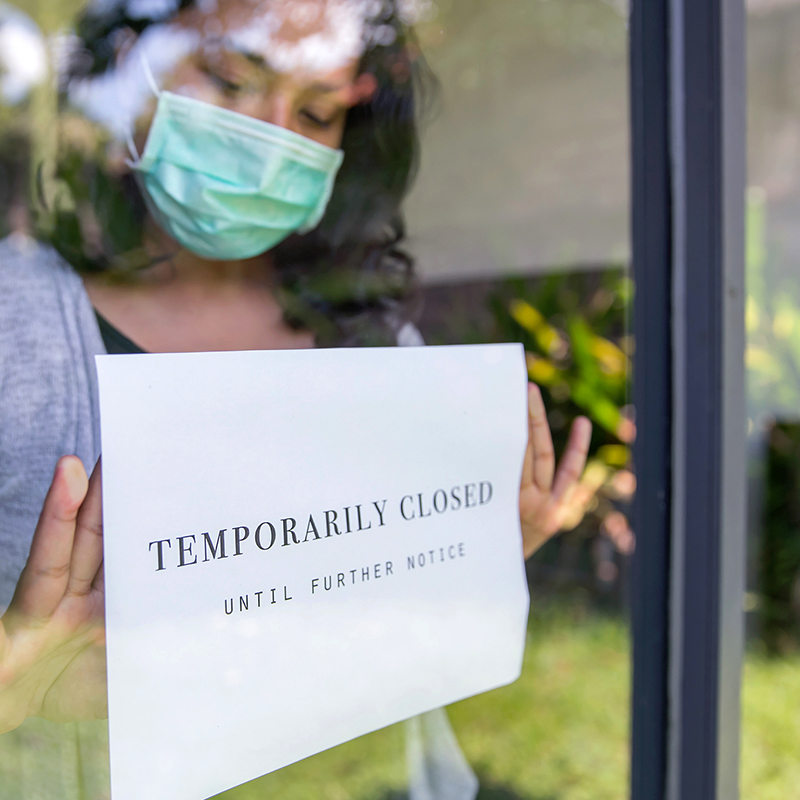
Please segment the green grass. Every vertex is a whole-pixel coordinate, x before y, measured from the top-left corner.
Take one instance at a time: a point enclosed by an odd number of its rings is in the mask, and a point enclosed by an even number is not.
[[[742,702],[742,748],[741,797],[745,800],[789,800],[800,796],[800,654],[777,658],[768,658],[755,653],[748,653],[744,667]]]
[[[522,676],[515,684],[450,706],[450,716],[466,756],[481,778],[483,799],[502,800],[616,800],[627,795],[629,694],[630,675],[627,630],[619,620],[560,610],[533,616]],[[220,800],[260,800],[264,798],[295,800],[392,800],[401,795],[406,783],[403,727],[398,725],[354,741],[218,796]]]
[[[482,780],[481,800],[624,800],[628,795],[630,665],[628,631],[622,619],[565,608],[537,612],[532,618],[522,678],[512,685],[451,706],[450,715],[465,753]],[[741,800],[785,800],[800,796],[800,654],[777,660],[748,652],[744,675]],[[406,782],[404,729],[401,724],[366,736],[217,796],[221,800],[402,800]],[[89,779],[75,779],[75,745],[60,727],[34,719],[20,731],[0,737],[0,800],[107,800],[101,726],[87,729],[81,748]],[[88,767],[94,760],[97,770]]]
[[[481,800],[624,800],[628,795],[630,656],[628,630],[623,620],[582,612],[578,609],[541,611],[532,616],[523,674],[515,684],[451,706],[450,716],[467,757],[482,779]],[[800,796],[800,655],[772,660],[750,651],[746,658],[743,684],[741,800],[785,800]],[[316,756],[220,796],[226,800],[260,800],[265,797],[286,800],[394,800],[402,795],[405,779],[402,726],[396,726]]]

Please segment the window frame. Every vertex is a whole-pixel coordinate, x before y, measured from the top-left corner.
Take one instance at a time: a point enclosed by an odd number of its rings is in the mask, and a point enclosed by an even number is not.
[[[635,800],[728,800],[738,797],[741,671],[744,635],[745,513],[744,231],[746,171],[745,133],[746,81],[744,0],[631,0],[630,67],[632,174],[632,271],[637,292],[632,323],[636,344],[633,391],[638,430],[634,453],[638,484],[633,517],[638,536],[632,583],[633,678],[631,797]]]

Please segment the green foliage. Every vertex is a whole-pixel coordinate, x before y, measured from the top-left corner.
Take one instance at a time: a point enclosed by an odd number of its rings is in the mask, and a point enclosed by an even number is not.
[[[555,273],[535,285],[519,279],[508,281],[490,300],[496,321],[506,340],[522,342],[526,349],[529,377],[543,388],[554,435],[562,445],[570,422],[580,413],[589,416],[595,426],[592,453],[607,445],[627,445],[633,439],[633,425],[627,414],[629,386],[631,338],[625,335],[626,315],[632,293],[630,280],[622,269],[610,269],[599,273]],[[613,451],[619,467],[619,450]]]
[[[56,179],[58,187],[53,206],[49,211],[49,228],[40,230],[40,237],[46,240],[79,272],[85,273],[108,270],[123,274],[128,271],[152,265],[152,259],[146,251],[143,241],[144,210],[132,185],[134,179],[128,174],[114,175],[103,169],[97,158],[78,149],[65,150],[57,166]]]
[[[759,563],[761,635],[768,652],[773,655],[796,649],[800,633],[800,621],[795,599],[800,578],[800,425],[777,423],[770,430],[762,535]]]
[[[766,198],[760,189],[752,189],[748,196],[746,228],[746,272],[747,288],[745,318],[747,337],[746,360],[748,387],[748,404],[751,423],[756,426],[766,414],[783,417],[797,417],[800,413],[800,286],[796,278],[796,265],[784,265],[779,246],[767,247]]]
[[[561,528],[567,532],[547,543],[531,561],[536,584],[561,594],[567,586],[590,592],[599,604],[621,603],[624,573],[636,539],[620,506],[631,501],[636,481],[629,468],[630,446],[636,432],[628,405],[632,338],[626,334],[626,318],[632,297],[631,282],[622,268],[595,272],[559,272],[538,280],[509,280],[489,300],[502,339],[521,342],[525,348],[529,378],[542,388],[556,452],[563,452],[572,422],[581,413],[593,421],[593,435],[587,465],[579,485],[565,499],[566,509]]]
[[[768,653],[774,655],[796,649],[800,640],[800,616],[793,596],[800,582],[800,429],[794,422],[800,416],[800,294],[794,265],[786,264],[777,245],[768,246],[766,197],[761,189],[751,189],[748,195],[746,226],[746,269],[747,289],[745,311],[749,427],[751,432],[768,437],[764,491],[758,543],[757,578],[759,635]]]

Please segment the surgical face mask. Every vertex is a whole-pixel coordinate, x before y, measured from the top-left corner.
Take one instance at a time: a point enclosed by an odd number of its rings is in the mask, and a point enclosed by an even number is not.
[[[157,109],[141,159],[133,164],[151,212],[162,228],[187,249],[209,260],[228,260],[248,258],[267,251],[294,232],[306,233],[316,227],[324,213],[344,154],[291,131],[205,102],[163,91],[159,95]]]

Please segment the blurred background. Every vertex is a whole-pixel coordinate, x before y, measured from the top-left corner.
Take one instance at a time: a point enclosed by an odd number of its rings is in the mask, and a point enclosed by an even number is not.
[[[800,29],[800,4],[792,0],[749,0],[748,45],[748,141],[747,298],[746,303],[749,467],[748,516],[749,544],[746,600],[748,643],[743,682],[742,797],[770,798],[792,796],[800,774],[797,743],[800,736],[800,720],[794,711],[800,698],[800,521],[798,514],[800,459],[800,232],[800,50],[796,34]]]
[[[407,248],[417,261],[420,328],[428,344],[521,340],[527,351],[530,377],[542,386],[557,449],[563,448],[571,420],[579,413],[591,416],[595,429],[587,472],[572,499],[567,529],[528,563],[532,606],[525,671],[517,684],[453,706],[450,715],[468,759],[480,777],[483,800],[617,800],[628,793],[630,656],[627,577],[638,534],[627,522],[636,479],[628,448],[635,435],[635,415],[629,405],[633,341],[627,326],[635,288],[630,284],[627,0],[438,0],[426,3],[417,36],[443,88],[437,112],[423,134],[423,161],[406,209]],[[800,782],[800,452],[800,0],[748,0],[749,26],[747,279],[749,496],[748,636],[743,697],[742,797],[753,800],[794,797]],[[31,230],[27,202],[43,178],[32,165],[48,163],[56,110],[53,76],[72,21],[83,0],[0,0],[0,234],[24,238]],[[401,800],[406,777],[401,727],[394,727],[344,745],[223,795],[234,800],[264,797]],[[0,775],[48,738],[48,724],[32,725],[19,751],[0,749]],[[75,797],[105,798],[102,776]]]

